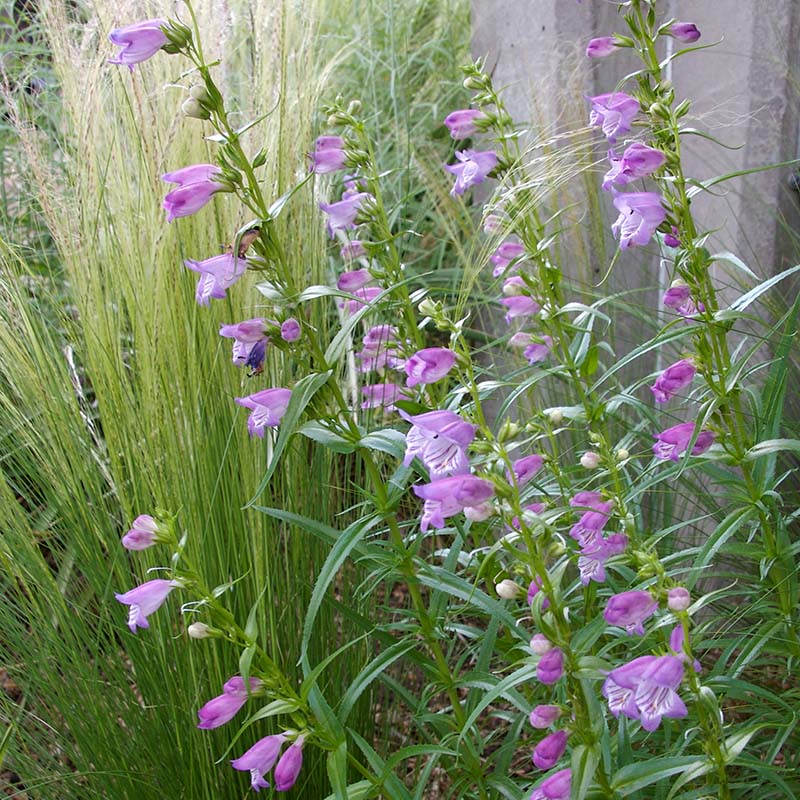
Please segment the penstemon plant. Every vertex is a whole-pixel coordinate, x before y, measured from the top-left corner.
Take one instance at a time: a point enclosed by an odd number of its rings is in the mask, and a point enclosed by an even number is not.
[[[693,24],[659,19],[655,0],[619,3],[626,33],[593,40],[586,49],[591,59],[630,49],[642,66],[613,91],[592,98],[589,122],[611,145],[603,184],[619,214],[611,228],[622,249],[656,246],[674,281],[662,297],[662,330],[618,361],[604,334],[614,322],[603,300],[588,304],[575,294],[559,265],[557,243],[567,217],[547,203],[529,172],[525,138],[479,62],[463,69],[473,103],[443,120],[454,141],[478,138],[482,149],[460,149],[446,169],[453,177],[452,202],[489,179],[499,181],[476,235],[493,244],[487,278],[499,297],[515,369],[496,380],[482,361],[462,298],[434,297],[403,261],[404,231],[397,231],[397,201],[385,196],[368,124],[358,103],[337,101],[323,110],[330,131],[315,142],[308,175],[272,203],[256,174],[270,154],[245,149],[247,126],[234,130],[203,46],[191,3],[185,2],[190,24],[158,19],[132,24],[109,35],[122,50],[111,62],[132,68],[162,50],[191,60],[184,112],[214,127],[215,164],[182,165],[162,178],[175,186],[163,200],[168,222],[197,213],[219,193],[231,194],[255,216],[236,233],[231,251],[185,263],[198,274],[197,303],[220,299],[249,271],[257,273],[268,313],[222,326],[219,334],[233,341],[233,363],[265,385],[235,402],[248,410],[248,432],[267,443],[270,464],[251,506],[330,542],[331,554],[318,576],[297,654],[306,679],[295,687],[257,639],[259,604],[240,622],[226,610],[223,591],[205,586],[191,560],[192,537],[169,512],[140,516],[121,542],[130,551],[162,546],[171,554],[162,575],[116,596],[128,609],[133,633],[175,593],[181,594],[189,638],[222,640],[238,652],[239,671],[197,713],[203,731],[230,723],[246,705],[253,709],[229,747],[232,768],[249,773],[253,790],[290,791],[301,774],[304,748],[325,751],[333,798],[427,798],[443,770],[446,796],[468,798],[750,797],[762,780],[784,791],[770,764],[748,756],[748,745],[769,723],[724,714],[724,700],[743,691],[744,682],[698,659],[700,640],[706,651],[722,642],[708,611],[720,590],[702,591],[699,572],[736,532],[748,531],[769,598],[771,652],[790,663],[798,656],[797,583],[789,530],[795,516],[777,491],[794,473],[777,474],[777,453],[800,450],[798,441],[780,438],[786,357],[798,312],[795,303],[766,379],[753,375],[762,336],[751,345],[734,327],[760,295],[798,268],[761,283],[728,305],[721,301],[711,268],[716,259],[692,211],[691,198],[708,187],[684,176],[680,152],[689,100],[677,101],[658,52],[665,36],[687,45],[669,58],[688,55],[701,34]],[[316,615],[348,558],[368,571],[364,592],[402,585],[407,607],[365,622],[376,653],[333,708],[318,686],[349,642],[313,666],[307,655]],[[367,484],[353,488],[352,522],[340,531],[328,521],[259,504],[293,437],[360,460]],[[273,223],[294,196],[317,179],[324,192],[343,194],[320,205],[340,268],[330,285],[296,286]],[[692,565],[669,547],[684,519],[659,520],[655,501],[688,471],[703,472],[721,494],[717,524]],[[378,680],[411,723],[404,746],[384,753],[347,724],[355,703]],[[650,369],[631,387],[620,383],[621,368],[679,346],[681,357],[653,378]],[[308,322],[304,307],[327,302],[341,323],[330,342]],[[293,387],[271,386],[266,363],[269,350],[292,365]],[[541,409],[545,392],[571,398],[571,404]],[[425,680],[409,686],[399,677],[411,670]]]

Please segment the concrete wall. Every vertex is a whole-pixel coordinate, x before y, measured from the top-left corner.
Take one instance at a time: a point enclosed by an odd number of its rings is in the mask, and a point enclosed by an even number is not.
[[[703,180],[719,174],[792,159],[798,156],[800,81],[800,2],[795,0],[661,0],[661,13],[698,24],[705,44],[722,40],[717,47],[677,59],[672,76],[678,97],[694,100],[690,124],[739,149],[727,150],[697,136],[685,137],[685,165],[688,176]],[[472,0],[473,55],[487,57],[497,85],[509,85],[508,100],[513,113],[528,120],[532,115],[553,125],[567,122],[563,98],[566,81],[576,82],[586,95],[609,91],[637,64],[629,52],[621,52],[601,61],[590,62],[582,56],[588,39],[626,29],[613,3],[596,0]],[[696,205],[701,224],[708,229],[720,229],[714,236],[716,248],[734,251],[760,275],[767,275],[800,260],[800,249],[781,228],[781,218],[800,235],[797,192],[789,186],[793,169],[787,167],[735,180],[717,190],[723,197],[697,198]],[[585,118],[586,104],[577,112]]]

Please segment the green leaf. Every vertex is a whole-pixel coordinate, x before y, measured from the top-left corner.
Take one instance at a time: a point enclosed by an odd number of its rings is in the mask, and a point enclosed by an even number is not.
[[[671,776],[706,764],[706,760],[695,756],[682,756],[676,757],[655,758],[625,766],[616,773],[611,782],[611,789],[624,797],[638,790]]]
[[[317,578],[307,610],[304,622],[301,644],[301,654],[305,656],[313,631],[315,621],[329,587],[344,562],[353,550],[356,549],[362,538],[367,532],[381,521],[379,516],[371,516],[357,520],[345,529],[337,539]]]
[[[256,645],[252,644],[245,648],[240,655],[239,664],[239,674],[247,684],[250,674],[250,669],[256,650]]]
[[[339,434],[331,430],[320,422],[314,421],[310,421],[299,428],[298,432],[334,452],[342,454],[352,453],[356,448],[354,444]]]
[[[740,297],[731,304],[731,309],[737,311],[742,311],[745,309],[763,294],[775,285],[786,278],[794,274],[800,270],[800,263],[764,281],[760,284]]]
[[[370,767],[374,773],[381,776],[381,787],[385,785],[387,791],[381,793],[392,800],[411,800],[411,796],[401,780],[388,769],[386,763],[378,754],[370,744],[354,730],[348,729],[350,735],[365,756]]]
[[[348,800],[347,781],[347,744],[345,739],[339,743],[336,749],[329,753],[327,759],[327,771],[336,800]]]
[[[296,702],[280,699],[276,699],[252,714],[244,721],[243,728],[257,721],[274,716],[284,714],[291,714],[298,710],[299,706]]]
[[[386,429],[384,430],[376,431],[365,436],[359,441],[359,446],[372,450],[377,450],[393,456],[398,459],[402,459],[405,455],[406,443],[405,435],[399,431],[392,429]]]
[[[370,684],[395,662],[411,650],[418,646],[418,641],[401,641],[382,652],[362,669],[352,681],[341,701],[337,715],[340,721],[344,725],[355,704]]]
[[[570,800],[583,800],[592,784],[595,773],[600,760],[600,747],[596,743],[590,746],[579,744],[573,749],[571,759],[572,779]]]
[[[284,450],[290,439],[294,435],[300,417],[308,404],[316,393],[329,379],[332,374],[331,370],[323,373],[312,373],[299,380],[293,389],[291,398],[286,412],[280,425],[278,437],[273,450],[269,465],[254,495],[245,507],[251,507],[267,486],[277,467]]]
[[[340,531],[316,520],[282,509],[255,505],[251,507],[257,511],[296,526],[315,536],[322,541],[329,545],[333,545],[341,535]],[[354,549],[360,555],[365,554],[362,547],[359,543]]]
[[[377,789],[371,781],[364,780],[347,786],[345,790],[347,800],[367,800],[376,797]],[[337,800],[337,794],[330,794],[324,800]]]
[[[747,451],[744,457],[745,461],[751,461],[781,451],[787,451],[800,453],[800,440],[794,439],[773,439],[758,443]]]

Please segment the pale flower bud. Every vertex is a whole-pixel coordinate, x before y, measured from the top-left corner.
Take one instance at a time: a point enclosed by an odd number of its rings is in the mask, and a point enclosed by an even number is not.
[[[553,647],[552,643],[542,634],[538,633],[533,636],[530,642],[530,650],[536,655],[543,655],[551,650]]]
[[[687,589],[683,587],[676,587],[668,591],[668,608],[674,612],[679,612],[686,611],[689,607],[691,603],[691,596]]]
[[[616,451],[616,458],[620,461],[624,461],[626,460],[631,456],[628,450],[624,448],[621,448]]]
[[[210,112],[197,100],[189,96],[182,104],[181,109],[186,116],[192,118],[203,120],[206,120],[210,118]]]
[[[202,103],[206,103],[210,101],[210,96],[204,86],[200,84],[195,84],[189,90],[190,97]]]
[[[190,638],[195,639],[202,639],[212,637],[214,629],[202,622],[195,622],[188,626],[187,631]]]
[[[437,316],[440,310],[438,303],[430,298],[426,298],[418,304],[418,309],[421,314],[425,316],[432,317]]]
[[[503,599],[514,599],[520,594],[520,588],[517,583],[509,579],[506,579],[495,585],[496,594]]]
[[[581,456],[580,463],[585,469],[596,469],[600,464],[601,459],[599,454],[593,451],[587,451]]]
[[[564,417],[563,412],[561,408],[555,408],[548,410],[547,415],[550,422],[554,425],[558,425],[562,422]]]
[[[495,510],[492,504],[487,501],[476,506],[472,506],[464,508],[464,514],[467,519],[474,522],[484,521],[494,515]]]

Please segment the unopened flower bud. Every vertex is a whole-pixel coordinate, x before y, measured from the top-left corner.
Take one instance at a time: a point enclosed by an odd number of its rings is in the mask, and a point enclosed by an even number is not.
[[[518,436],[521,430],[521,426],[517,423],[507,420],[501,428],[498,434],[498,440],[501,442],[506,442],[513,439]]]
[[[462,82],[465,89],[472,90],[479,90],[483,88],[483,81],[476,76],[469,76]]]
[[[689,607],[691,603],[691,597],[689,591],[683,587],[676,587],[668,591],[668,607],[671,611],[678,612],[686,611]]]
[[[601,459],[599,454],[593,451],[587,451],[580,457],[580,464],[586,469],[595,469],[600,465]]]
[[[352,116],[354,116],[361,112],[362,105],[359,100],[352,100],[349,104],[347,108],[347,113]]]
[[[624,448],[619,448],[616,452],[616,457],[618,461],[623,461],[627,460],[630,456],[629,451]]]
[[[558,425],[562,422],[564,417],[563,412],[561,408],[552,408],[546,412],[549,420],[553,425]]]
[[[187,631],[190,638],[195,639],[202,639],[209,638],[214,635],[215,630],[206,624],[201,622],[195,622],[188,626]]]
[[[520,594],[520,588],[517,583],[509,579],[506,579],[495,585],[496,594],[503,599],[514,599]]]
[[[538,633],[531,638],[530,643],[530,650],[536,655],[543,655],[548,652],[553,648],[553,644],[549,641],[545,635]]]
[[[188,97],[183,103],[181,107],[182,112],[188,117],[197,119],[206,120],[210,118],[210,112],[196,99],[192,97]]]
[[[210,101],[211,98],[206,89],[202,84],[194,84],[189,90],[190,97],[202,103],[206,103]]]
[[[483,521],[494,515],[495,511],[494,506],[487,501],[476,506],[471,506],[464,509],[464,516],[471,521],[476,522]]]
[[[418,308],[419,311],[423,316],[434,317],[438,315],[440,311],[440,305],[435,301],[428,297],[427,297],[419,303]]]

